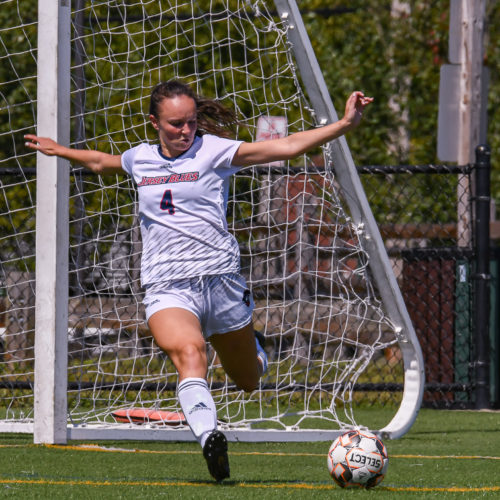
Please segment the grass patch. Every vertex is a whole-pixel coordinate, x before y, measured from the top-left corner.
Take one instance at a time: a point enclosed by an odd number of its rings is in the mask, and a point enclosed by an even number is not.
[[[371,491],[357,490],[342,490],[333,484],[326,467],[326,454],[330,443],[230,443],[231,478],[220,486],[211,481],[197,443],[147,442],[100,442],[97,447],[83,446],[90,443],[72,442],[65,446],[33,445],[31,435],[0,435],[0,497],[5,498],[87,498],[191,498],[195,499],[310,498],[364,498],[376,496],[382,498],[498,498],[500,490],[498,443],[500,439],[500,413],[489,412],[422,410],[412,430],[400,440],[386,441],[390,459],[388,473],[382,485]],[[374,409],[373,418],[381,418]]]

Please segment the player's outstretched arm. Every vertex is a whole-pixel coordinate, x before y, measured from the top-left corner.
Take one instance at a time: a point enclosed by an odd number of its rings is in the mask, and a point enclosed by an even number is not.
[[[294,158],[306,152],[337,138],[358,126],[362,118],[364,108],[374,100],[370,97],[366,97],[361,91],[355,91],[348,98],[343,118],[336,122],[328,125],[310,130],[295,133],[283,138],[266,141],[247,143],[242,143],[233,159],[233,165],[240,166],[268,163],[279,160],[286,160]]]
[[[41,137],[31,134],[24,135],[26,141],[25,145],[31,149],[39,151],[48,156],[57,156],[79,164],[98,174],[104,174],[123,173],[121,165],[121,155],[114,155],[92,150],[86,150],[74,149],[63,146],[49,138]]]

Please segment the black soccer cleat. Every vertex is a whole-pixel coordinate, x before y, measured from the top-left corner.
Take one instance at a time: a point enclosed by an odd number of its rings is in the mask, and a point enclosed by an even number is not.
[[[227,450],[227,442],[226,438],[222,432],[215,430],[208,437],[203,448],[203,454],[207,463],[208,469],[213,478],[218,482],[230,476],[230,471]]]

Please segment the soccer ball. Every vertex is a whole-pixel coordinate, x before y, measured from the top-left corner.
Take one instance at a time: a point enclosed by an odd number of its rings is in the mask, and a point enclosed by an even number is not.
[[[337,484],[343,488],[356,486],[366,488],[373,488],[381,482],[388,468],[388,455],[384,444],[379,438],[370,432],[359,430],[351,430],[339,436],[332,444],[328,453],[328,468],[331,476]]]

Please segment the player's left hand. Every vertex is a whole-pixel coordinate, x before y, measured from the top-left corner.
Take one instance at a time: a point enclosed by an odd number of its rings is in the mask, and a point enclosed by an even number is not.
[[[353,128],[359,125],[361,121],[365,107],[372,102],[373,102],[374,98],[365,96],[363,92],[359,91],[354,91],[349,97],[346,103],[344,118],[347,122],[348,121]]]

